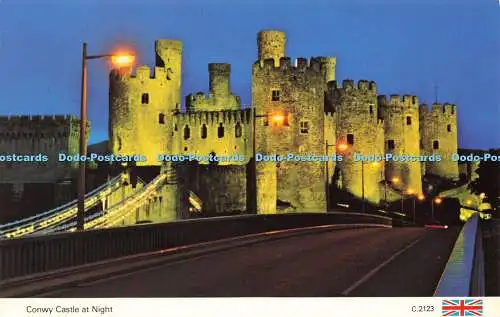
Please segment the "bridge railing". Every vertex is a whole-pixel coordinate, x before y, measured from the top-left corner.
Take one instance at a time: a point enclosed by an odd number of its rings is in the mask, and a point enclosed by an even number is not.
[[[43,213],[16,221],[5,224],[0,226],[0,239],[19,237],[39,231],[44,231],[57,226],[75,217],[77,210],[77,199],[70,202]],[[120,182],[124,176],[124,174],[120,174],[104,184],[85,194],[85,209],[87,210],[93,207],[100,201],[101,197],[109,194],[120,187]]]
[[[11,278],[24,276],[125,256],[161,250],[169,248],[270,231],[336,224],[354,224],[391,227],[393,219],[386,217],[355,213],[340,213],[334,212],[326,214],[289,214],[267,215],[246,215],[185,220],[165,223],[147,224],[125,227],[69,233],[56,233],[43,236],[31,236],[0,241],[0,281]]]
[[[444,297],[454,297],[485,296],[485,275],[484,264],[483,241],[481,228],[479,224],[480,220],[478,214],[474,214],[469,220],[462,229],[458,237],[435,292],[433,296]]]

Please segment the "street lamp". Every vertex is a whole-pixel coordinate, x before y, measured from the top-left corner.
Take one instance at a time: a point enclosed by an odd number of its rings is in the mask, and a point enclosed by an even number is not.
[[[434,204],[435,204],[439,205],[442,201],[443,200],[439,197],[434,198],[436,199],[431,200],[431,221],[434,221]]]
[[[127,53],[106,54],[96,55],[87,55],[87,43],[83,43],[82,48],[82,66],[81,89],[80,127],[79,157],[86,156],[87,152],[86,145],[87,109],[87,60],[105,58],[110,58],[112,63],[117,67],[122,67],[129,66],[135,61],[135,56]],[[78,190],[77,230],[81,231],[84,230],[85,208],[84,209],[85,189],[85,171],[86,163],[81,158],[79,161]]]
[[[411,195],[413,208],[412,210],[413,220],[415,223],[416,210],[415,201],[415,197],[412,195],[416,192],[413,191],[413,189],[409,189],[408,188],[407,193],[410,197]]]

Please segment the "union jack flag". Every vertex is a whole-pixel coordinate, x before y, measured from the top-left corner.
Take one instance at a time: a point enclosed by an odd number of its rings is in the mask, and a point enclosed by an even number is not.
[[[448,300],[442,300],[442,316],[483,316],[483,300],[475,299],[452,299]]]

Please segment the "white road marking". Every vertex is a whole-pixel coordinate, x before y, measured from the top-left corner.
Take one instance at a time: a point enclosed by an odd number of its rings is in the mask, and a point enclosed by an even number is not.
[[[346,296],[357,288],[362,284],[368,280],[383,268],[394,260],[400,255],[415,245],[421,240],[424,238],[422,237],[421,237],[394,254],[389,258],[360,279],[348,288],[341,293],[342,295]]]

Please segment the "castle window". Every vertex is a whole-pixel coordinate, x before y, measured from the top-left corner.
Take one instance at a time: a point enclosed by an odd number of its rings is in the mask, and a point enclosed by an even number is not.
[[[238,138],[242,136],[242,130],[241,125],[238,121],[235,127],[235,137]]]
[[[433,149],[439,149],[439,141],[438,140],[434,140],[433,143]]]
[[[387,143],[388,150],[394,150],[395,146],[395,141],[393,140],[388,140]]]
[[[455,112],[455,110],[453,107],[451,110],[451,111],[452,116]]]
[[[284,126],[289,126],[289,116],[288,111],[285,111],[284,116],[284,123],[283,121]]]
[[[190,129],[188,125],[187,124],[184,128],[184,139],[187,140],[190,138]]]
[[[447,131],[449,132],[453,131],[451,129],[451,124],[448,124],[447,127]]]
[[[141,97],[141,102],[144,106],[144,104],[149,104],[149,94],[147,93],[143,93]]]
[[[347,142],[349,145],[353,145],[354,143],[354,135],[352,134],[347,134]]]
[[[178,129],[177,124],[174,124],[174,131],[177,131]]]
[[[370,115],[373,115],[373,107],[371,104],[369,108]]]
[[[301,122],[300,120],[300,133],[303,134],[308,134],[309,132],[310,124],[309,126],[309,121],[302,120]]]
[[[218,130],[218,138],[223,138],[224,136],[224,128],[222,124],[223,123],[219,123]]]
[[[406,119],[406,123],[407,125],[411,125],[411,116],[407,116]]]
[[[159,116],[159,124],[165,124],[165,115],[162,113],[160,113]]]
[[[280,99],[280,91],[278,90],[272,90],[272,101],[279,101]]]
[[[202,139],[206,139],[207,137],[207,128],[205,124],[203,124],[201,128],[201,137]]]

